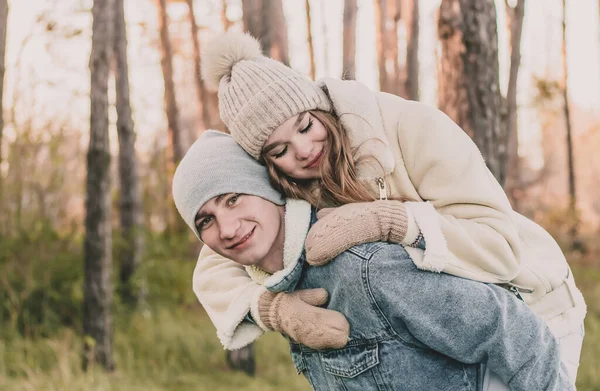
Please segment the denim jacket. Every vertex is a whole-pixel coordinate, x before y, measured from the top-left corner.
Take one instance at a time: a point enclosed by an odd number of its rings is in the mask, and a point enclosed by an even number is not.
[[[449,275],[418,270],[401,245],[377,242],[357,246],[343,253],[327,265],[319,267],[309,267],[302,255],[295,266],[278,284],[270,287],[271,291],[287,291],[321,287],[327,290],[330,298],[327,308],[344,313],[350,324],[350,340],[345,348],[334,350],[317,351],[290,341],[292,358],[298,373],[303,373],[316,391],[343,390],[480,390],[485,366],[490,366],[513,390],[569,390],[574,389],[560,360],[558,343],[544,323],[521,301],[502,288]]]

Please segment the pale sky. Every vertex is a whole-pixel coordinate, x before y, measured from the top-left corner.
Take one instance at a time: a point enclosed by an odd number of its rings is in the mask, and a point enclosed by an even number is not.
[[[14,82],[18,79],[26,91],[28,76],[34,74],[36,79],[45,83],[34,93],[41,112],[56,116],[61,110],[86,132],[89,119],[89,74],[88,67],[91,30],[91,0],[11,0],[9,13],[4,107],[12,106]],[[135,112],[135,120],[142,150],[154,133],[164,128],[165,121],[162,105],[162,84],[156,38],[156,11],[154,2],[146,0],[128,0],[127,7],[132,99]],[[519,93],[522,118],[528,125],[521,135],[526,145],[539,138],[534,116],[526,111],[532,96],[531,83],[534,75],[560,76],[560,30],[561,0],[527,1],[527,3],[525,27],[523,35]],[[600,45],[598,0],[578,0],[568,2],[568,59],[570,96],[574,105],[596,112],[600,111]],[[341,70],[343,0],[311,0],[313,31],[318,78],[324,76],[339,77]],[[440,0],[421,0],[420,51],[421,101],[435,105],[436,101],[435,61],[434,48],[436,43],[435,16]],[[375,47],[373,0],[358,0],[357,53],[357,79],[376,89],[378,81]],[[307,74],[308,64],[304,0],[284,0],[284,9],[289,27],[289,41],[292,67]],[[81,35],[66,42],[34,28],[36,19],[43,10],[48,10],[62,28],[83,30]],[[221,0],[196,2],[198,23],[218,30],[220,25],[219,9]],[[505,90],[508,64],[503,2],[497,0],[499,19],[501,70],[501,83]],[[173,18],[186,18],[186,9],[184,3],[171,6],[170,12]],[[230,19],[239,17],[238,0],[230,0]],[[183,22],[173,36],[189,37],[188,24]],[[325,60],[322,30],[326,30],[328,55]],[[19,69],[15,68],[18,52],[24,50]],[[22,43],[33,31],[34,35],[22,49]],[[49,47],[54,56],[49,56],[44,49]],[[187,76],[180,74],[177,78],[185,81]],[[322,18],[323,12],[327,16],[324,24]]]

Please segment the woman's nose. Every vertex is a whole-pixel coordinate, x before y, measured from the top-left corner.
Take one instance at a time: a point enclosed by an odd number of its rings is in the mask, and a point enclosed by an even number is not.
[[[300,143],[295,146],[296,156],[298,160],[306,160],[310,155],[312,149],[312,145],[309,143]]]

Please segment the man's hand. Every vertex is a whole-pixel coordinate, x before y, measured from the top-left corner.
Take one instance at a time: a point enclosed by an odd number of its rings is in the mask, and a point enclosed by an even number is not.
[[[326,289],[319,288],[313,289],[299,290],[291,293],[285,292],[277,293],[267,292],[260,296],[258,304],[260,319],[267,328],[286,334],[297,342],[314,349],[338,349],[343,347],[347,344],[349,336],[349,325],[344,315],[335,311],[318,307],[327,303],[328,295]]]

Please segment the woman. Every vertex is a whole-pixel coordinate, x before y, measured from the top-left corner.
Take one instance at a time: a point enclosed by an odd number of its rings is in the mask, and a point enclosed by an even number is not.
[[[560,342],[564,361],[575,380],[583,336],[584,300],[575,284],[563,254],[551,236],[536,224],[512,210],[503,190],[488,169],[477,147],[459,127],[437,109],[388,94],[371,91],[359,82],[327,79],[314,83],[280,63],[262,56],[259,45],[252,37],[229,32],[209,44],[203,58],[203,77],[209,86],[218,87],[221,117],[235,139],[251,156],[267,165],[274,185],[288,198],[304,198],[316,206],[341,206],[320,215],[320,221],[312,227],[306,242],[307,258],[312,264],[323,264],[352,245],[380,240],[402,243],[420,269],[447,273],[474,280],[505,285],[544,319]],[[201,254],[201,259],[211,259],[211,267],[199,267],[195,277],[195,291],[204,305],[210,307],[204,288],[209,281],[225,271],[214,255]],[[239,305],[239,298],[229,292],[220,292],[228,296],[226,307]],[[251,283],[249,278],[230,292]]]

